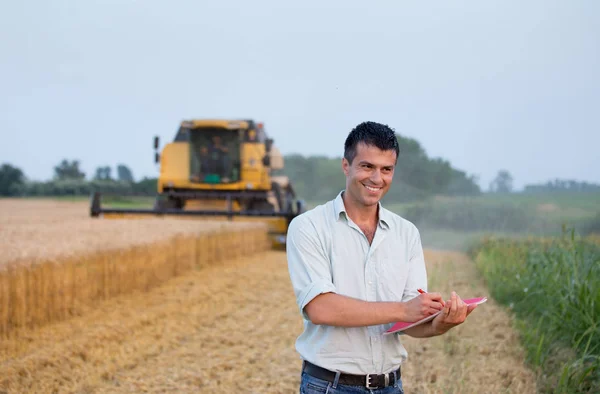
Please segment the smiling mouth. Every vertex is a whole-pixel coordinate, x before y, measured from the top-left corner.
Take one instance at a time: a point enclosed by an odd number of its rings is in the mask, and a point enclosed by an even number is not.
[[[379,187],[374,187],[368,186],[363,184],[364,187],[369,191],[374,193],[379,191],[383,188]]]

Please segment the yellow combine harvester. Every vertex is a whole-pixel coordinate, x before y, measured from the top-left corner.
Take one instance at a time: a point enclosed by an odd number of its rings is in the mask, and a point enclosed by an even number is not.
[[[288,224],[296,216],[305,210],[303,200],[297,200],[293,187],[286,176],[273,176],[272,171],[283,169],[284,164],[282,155],[265,133],[263,125],[250,120],[218,120],[202,119],[182,122],[173,142],[166,144],[159,154],[159,137],[154,138],[155,160],[160,166],[156,200],[153,209],[123,209],[103,208],[101,200],[102,192],[96,192],[91,196],[91,217],[128,217],[142,215],[169,215],[183,217],[196,217],[225,218],[231,220],[260,220],[268,223],[274,246],[284,247]]]

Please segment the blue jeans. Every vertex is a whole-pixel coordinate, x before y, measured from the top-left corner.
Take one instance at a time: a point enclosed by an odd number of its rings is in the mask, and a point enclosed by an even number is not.
[[[401,378],[395,384],[385,388],[377,389],[367,389],[366,387],[342,385],[340,384],[334,387],[334,383],[319,379],[318,379],[303,372],[301,376],[300,390],[300,394],[362,394],[366,393],[373,394],[404,394]]]

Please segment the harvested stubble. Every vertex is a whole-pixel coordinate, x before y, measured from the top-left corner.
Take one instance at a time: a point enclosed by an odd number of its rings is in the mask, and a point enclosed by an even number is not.
[[[6,337],[24,327],[31,328],[83,313],[100,301],[121,294],[137,291],[146,291],[181,273],[218,261],[267,250],[270,246],[265,226],[259,223],[195,221],[171,219],[101,220],[88,218],[85,204],[41,201],[0,200],[0,251],[0,337]]]
[[[137,293],[108,300],[91,313],[33,331],[26,337],[15,340],[0,341],[0,392],[15,393],[165,393],[256,393],[285,394],[298,392],[301,362],[293,346],[303,324],[291,286],[284,253],[271,251],[249,257],[227,260],[198,271],[192,271],[146,293]],[[536,393],[535,378],[524,366],[516,335],[512,330],[505,310],[490,299],[469,317],[469,322],[445,336],[427,339],[403,338],[410,356],[403,368],[404,387],[407,393],[424,394],[461,393]],[[451,288],[466,296],[486,294],[486,290],[471,261],[463,255],[437,251],[426,253],[432,290],[440,290],[447,297]]]

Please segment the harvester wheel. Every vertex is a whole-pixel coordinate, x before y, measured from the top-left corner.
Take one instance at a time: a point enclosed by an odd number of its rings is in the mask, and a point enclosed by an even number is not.
[[[182,201],[179,199],[170,198],[166,199],[162,199],[158,196],[155,201],[154,208],[156,210],[160,211],[174,209],[181,209],[183,205]]]

